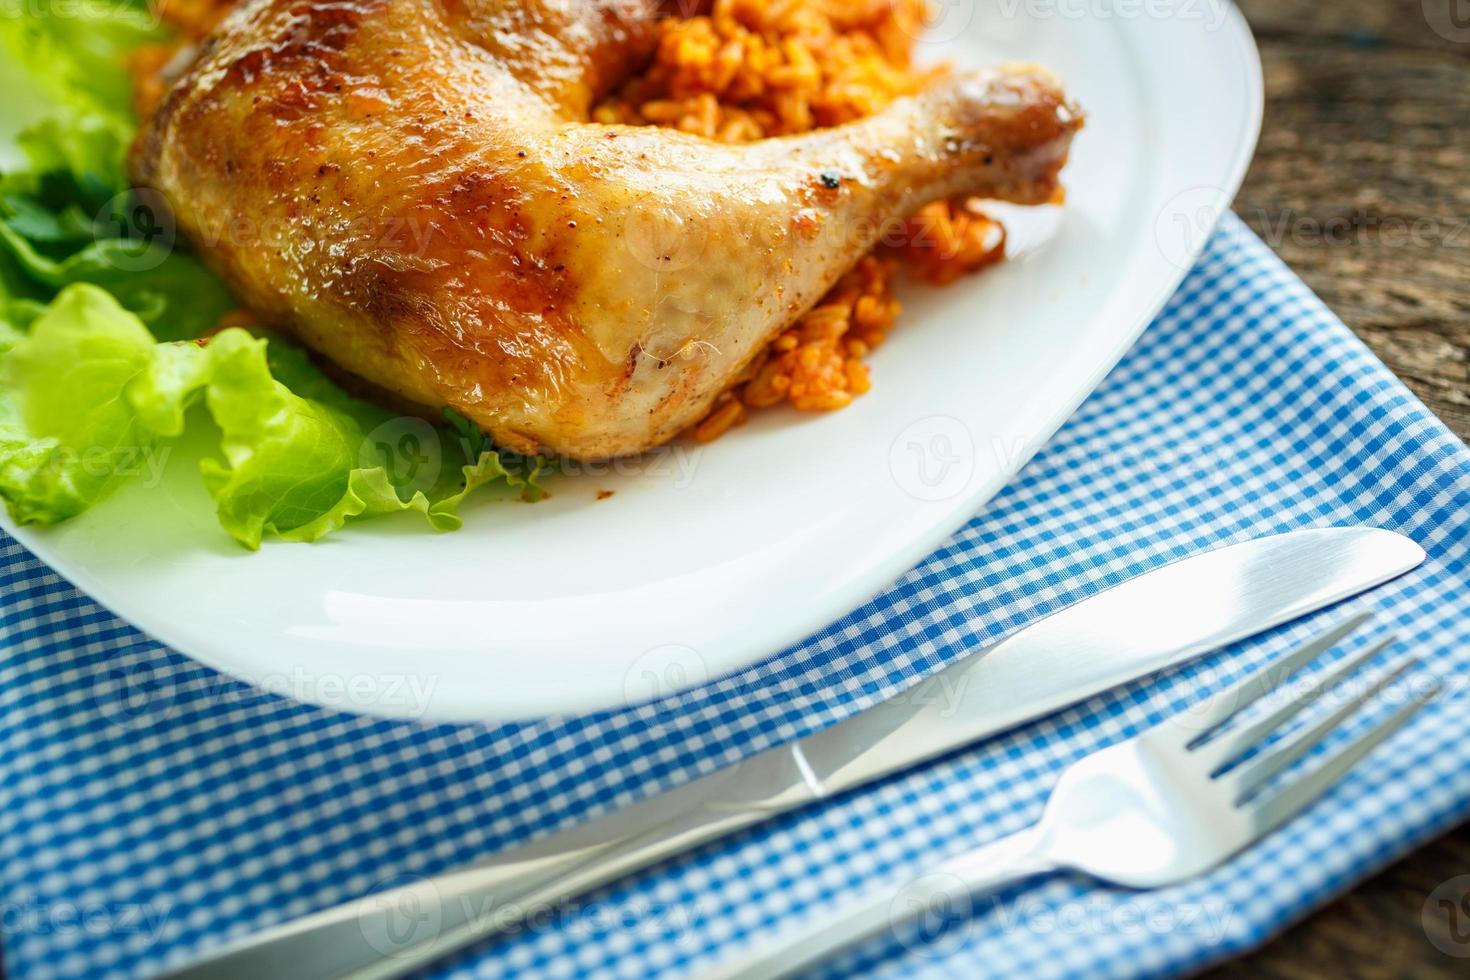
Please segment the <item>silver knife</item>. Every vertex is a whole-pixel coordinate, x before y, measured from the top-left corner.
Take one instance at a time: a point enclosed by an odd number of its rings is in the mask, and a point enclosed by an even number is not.
[[[407,974],[475,941],[513,928],[581,894],[710,840],[913,766],[1139,678],[1329,606],[1409,572],[1426,558],[1420,546],[1396,533],[1372,528],[1330,528],[1287,533],[1215,550],[1160,568],[1073,605],[941,671],[928,681],[930,697],[898,697],[797,742],[766,751],[709,776],[460,870],[376,894],[282,925],[165,976],[171,980],[385,980]]]

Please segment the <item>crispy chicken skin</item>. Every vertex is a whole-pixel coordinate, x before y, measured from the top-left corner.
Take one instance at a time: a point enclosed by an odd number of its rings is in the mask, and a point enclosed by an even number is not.
[[[1037,204],[1051,199],[1080,115],[1046,72],[1028,67],[960,74],[867,120],[806,135],[731,147],[667,130],[588,123],[592,103],[650,56],[656,12],[653,0],[251,0],[227,19],[142,132],[132,160],[137,181],[165,195],[182,230],[253,311],[349,371],[425,407],[454,407],[512,450],[594,458],[633,454],[665,442],[699,419],[766,343],[809,308],[896,222],[930,201],[963,193]]]

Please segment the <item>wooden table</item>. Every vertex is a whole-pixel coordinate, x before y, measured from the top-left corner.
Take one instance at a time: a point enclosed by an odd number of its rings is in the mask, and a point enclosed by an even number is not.
[[[1470,437],[1470,5],[1459,2],[1459,28],[1446,17],[1456,0],[1238,0],[1262,47],[1268,105],[1260,150],[1234,208],[1461,438]],[[1300,924],[1254,955],[1209,973],[1213,980],[1267,977],[1463,978],[1470,975],[1470,960],[1445,956],[1428,943],[1421,915],[1428,892],[1448,878],[1470,873],[1469,826],[1420,851]]]

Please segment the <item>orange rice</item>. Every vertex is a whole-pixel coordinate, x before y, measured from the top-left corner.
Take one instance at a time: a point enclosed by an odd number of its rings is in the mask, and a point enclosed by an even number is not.
[[[881,110],[895,99],[921,91],[946,69],[916,69],[911,56],[931,9],[929,0],[712,0],[701,0],[708,14],[662,21],[656,55],[647,69],[629,80],[594,109],[594,119],[602,123],[664,126],[726,142],[742,142],[844,124]],[[745,420],[749,410],[787,403],[807,412],[841,409],[872,386],[864,358],[885,340],[902,310],[893,290],[900,263],[922,280],[941,286],[1000,261],[1005,253],[1005,232],[972,201],[931,203],[907,223],[899,245],[884,245],[860,261],[815,308],[778,336],[691,432],[698,441],[709,442]],[[159,12],[184,38],[197,39],[209,31],[235,0],[164,0]],[[136,62],[139,114],[149,113],[165,90],[159,72],[178,49],[161,46],[141,51]],[[675,0],[674,8],[690,9],[691,0]]]
[[[944,70],[916,70],[911,56],[930,9],[928,0],[716,0],[708,15],[665,20],[654,62],[593,110],[596,122],[659,125],[726,142],[739,142],[845,124],[880,110],[897,98],[919,92]],[[969,202],[939,202],[923,209],[907,224],[901,246],[886,246],[866,257],[816,307],[774,340],[691,433],[699,442],[711,441],[746,419],[747,411],[786,402],[803,411],[841,409],[872,386],[864,358],[885,339],[902,309],[893,292],[900,258],[920,278],[942,285],[1001,260],[1005,245],[1003,229]]]

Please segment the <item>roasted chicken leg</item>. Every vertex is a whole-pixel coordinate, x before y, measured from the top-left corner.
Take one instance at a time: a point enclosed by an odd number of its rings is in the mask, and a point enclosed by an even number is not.
[[[1030,204],[1050,200],[1081,117],[1049,74],[1029,67],[960,74],[865,121],[806,135],[730,147],[669,130],[589,124],[590,106],[651,54],[657,10],[653,0],[251,0],[225,20],[146,126],[133,155],[136,179],[167,197],[181,229],[253,310],[350,372],[423,406],[455,408],[512,450],[594,458],[633,454],[660,444],[695,422],[769,340],[812,306],[894,224],[933,199],[976,194]]]

